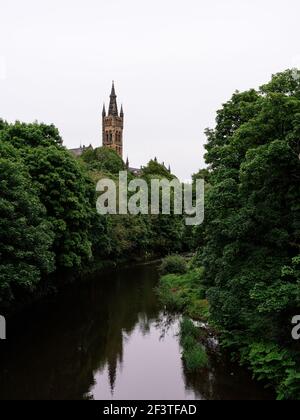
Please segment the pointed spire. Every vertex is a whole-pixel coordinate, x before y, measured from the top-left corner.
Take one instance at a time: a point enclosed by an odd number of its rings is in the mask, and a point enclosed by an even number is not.
[[[117,116],[118,116],[117,98],[115,91],[114,80],[112,84],[112,89],[110,97],[110,102],[108,115]]]
[[[116,96],[115,89],[114,81],[112,81],[112,87],[111,96]]]
[[[171,175],[171,166],[169,164],[168,170]]]
[[[124,116],[123,105],[121,105],[120,117],[123,118],[124,118]]]
[[[129,164],[129,159],[127,156],[126,165],[126,167],[128,170],[130,165]]]
[[[105,104],[103,104],[103,106],[102,117],[106,117],[106,111]]]

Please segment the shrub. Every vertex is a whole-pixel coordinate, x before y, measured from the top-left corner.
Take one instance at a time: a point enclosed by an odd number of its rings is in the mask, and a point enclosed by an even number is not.
[[[201,332],[199,328],[195,326],[193,322],[188,318],[184,317],[180,325],[180,343],[183,349],[182,356],[183,360],[188,371],[193,372],[197,371],[204,368],[208,366],[208,357],[205,348],[200,344],[199,340],[201,336]]]
[[[171,311],[180,312],[195,320],[207,321],[209,318],[209,305],[206,299],[206,292],[205,288],[202,284],[203,280],[203,268],[198,268],[181,275],[175,274],[169,274],[162,277],[157,291],[161,302]]]
[[[194,337],[193,337],[189,335],[181,337],[180,343],[183,349],[189,349],[195,347],[195,346],[197,343],[197,342]]]
[[[191,348],[183,351],[183,359],[185,363],[185,365],[188,371],[193,372],[197,371],[204,368],[208,366],[208,357],[205,350],[203,346],[199,344],[197,344]]]
[[[258,380],[262,380],[269,384],[277,390],[277,398],[280,400],[299,400],[300,396],[300,373],[295,360],[292,359],[291,354],[288,350],[280,348],[277,344],[272,344],[264,343],[252,343],[249,347],[248,360],[254,373],[254,375]]]
[[[160,271],[162,275],[173,274],[184,274],[187,272],[188,268],[187,262],[186,262],[185,258],[179,255],[173,255],[165,258],[162,263],[160,269]]]
[[[195,340],[198,340],[200,336],[200,332],[199,330],[189,318],[185,317],[184,317],[180,325],[180,340],[182,345],[184,339],[187,337],[191,337]]]

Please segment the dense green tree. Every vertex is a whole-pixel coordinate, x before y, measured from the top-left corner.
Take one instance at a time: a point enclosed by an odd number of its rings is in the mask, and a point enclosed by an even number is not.
[[[82,155],[82,159],[88,166],[90,170],[95,170],[99,172],[107,172],[113,174],[117,174],[125,169],[124,163],[121,157],[113,150],[106,147],[102,147],[94,149],[87,149]]]
[[[96,216],[95,211],[95,189],[84,168],[62,145],[62,141],[58,131],[54,126],[36,123],[26,124],[18,122],[14,124],[5,124],[0,132],[0,143],[13,145],[18,151],[23,163],[27,169],[32,181],[32,184],[36,190],[40,201],[46,209],[45,220],[50,223],[55,234],[53,249],[55,253],[57,266],[63,268],[81,267],[83,263],[92,257],[91,231],[93,221]]]
[[[190,239],[184,238],[185,230],[184,220],[182,216],[177,216],[172,215],[160,215],[154,216],[142,215],[134,216],[130,215],[122,216],[108,216],[100,218],[100,224],[102,231],[102,238],[96,238],[95,252],[104,258],[105,256],[111,259],[141,258],[146,255],[165,255],[166,253],[179,252],[187,249]],[[102,177],[109,177],[116,182],[119,180],[116,174],[103,169],[104,168],[109,168],[109,162],[105,162],[111,158],[111,153],[103,154],[102,169],[95,172],[93,162],[95,162],[94,151],[89,150],[85,152],[84,160],[91,170],[91,174],[95,181]],[[171,181],[175,177],[162,165],[153,160],[143,170],[141,176],[148,184],[149,191],[151,191],[151,180],[167,178]],[[128,182],[136,178],[132,173],[128,172]]]
[[[161,255],[170,254],[176,252],[186,251],[184,240],[185,228],[184,216],[178,215],[170,214],[172,215],[156,215],[151,216],[152,232],[150,239],[151,246],[157,255]]]
[[[42,276],[54,271],[55,254],[51,251],[54,238],[51,224],[46,219],[46,209],[40,202],[38,194],[26,169],[20,158],[18,151],[11,146],[0,142],[0,305],[5,306],[17,295],[34,290]]]
[[[145,178],[153,176],[168,179],[173,179],[174,177],[165,166],[164,164],[160,164],[157,160],[156,157],[154,160],[150,160],[147,166],[143,167],[142,168],[142,176]]]
[[[192,180],[195,185],[196,179],[201,179],[205,181],[205,184],[209,185],[210,179],[210,171],[207,169],[200,169],[198,172],[192,175]]]
[[[28,151],[25,160],[30,174],[38,190],[41,201],[47,209],[47,219],[51,222],[55,235],[54,249],[57,257],[58,266],[68,268],[81,267],[83,263],[92,258],[92,252],[91,231],[94,219],[96,218],[95,205],[95,189],[93,183],[90,181],[85,172],[74,158],[65,149],[53,147],[38,147]]]
[[[60,147],[62,146],[62,139],[57,128],[53,125],[48,125],[41,123],[36,123],[28,124],[17,122],[14,124],[9,124],[2,121],[2,128],[0,122],[0,142],[7,142],[11,144],[16,148],[26,150],[27,147],[36,147],[40,146],[47,147],[53,145]]]
[[[95,183],[102,177],[110,177],[117,182],[119,171],[124,170],[125,166],[121,158],[112,150],[105,148],[87,149],[81,158],[77,159],[63,147],[61,138],[56,127],[38,123],[28,124],[21,123],[9,124],[0,120],[1,170],[1,210],[3,214],[1,225],[0,261],[0,294],[7,303],[22,285],[30,291],[38,285],[43,276],[55,270],[67,269],[75,272],[93,259],[115,261],[141,258],[152,255],[162,255],[183,250],[189,241],[187,236],[184,240],[185,229],[183,216],[161,215],[149,217],[145,215],[131,216],[101,216],[96,213],[96,204]],[[174,178],[166,168],[152,160],[145,169],[144,177],[150,188],[152,178]],[[136,177],[132,174],[128,173],[128,182]],[[9,209],[13,209],[10,219],[7,214]],[[48,280],[51,287],[53,280]]]
[[[176,252],[187,251],[189,241],[185,237],[186,230],[185,221],[183,215],[174,215],[174,194],[171,188],[171,215],[166,215],[160,214],[151,216],[151,226],[152,224],[150,242],[152,248],[156,254],[161,255]],[[146,180],[150,191],[151,191],[151,182],[153,179],[166,180],[171,181],[176,178],[166,167],[164,164],[160,164],[156,158],[150,161],[146,166],[142,168],[142,178]],[[162,195],[159,199],[162,200]]]
[[[282,276],[283,268],[290,266],[291,259],[299,255],[300,241],[300,163],[299,159],[300,147],[299,137],[300,129],[300,72],[288,71],[273,77],[272,81],[257,91],[252,90],[244,93],[235,93],[232,98],[218,113],[216,129],[207,131],[208,139],[206,160],[210,168],[210,186],[206,200],[206,220],[204,228],[205,245],[199,254],[199,259],[206,269],[206,281],[209,288],[208,294],[213,318],[223,328],[227,345],[234,345],[243,353],[243,360],[251,365],[256,374],[276,387],[280,397],[289,398],[300,397],[300,387],[285,387],[291,377],[296,378],[298,374],[296,362],[300,355],[295,349],[290,336],[291,315],[299,312],[299,301],[296,290],[299,284],[294,276]],[[286,365],[266,364],[268,359],[281,360],[275,355],[287,352],[290,362]]]

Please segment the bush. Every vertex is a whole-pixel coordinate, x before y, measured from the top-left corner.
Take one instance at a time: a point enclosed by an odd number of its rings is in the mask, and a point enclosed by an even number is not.
[[[180,342],[181,345],[183,349],[189,349],[195,347],[195,346],[197,343],[197,342],[194,337],[193,337],[189,335],[181,337]]]
[[[206,368],[208,365],[208,357],[205,350],[203,346],[199,344],[197,344],[197,345],[189,349],[185,350],[184,349],[183,356],[182,356],[185,363],[185,365],[188,371],[193,372]]]
[[[162,275],[173,274],[183,274],[187,273],[188,267],[187,263],[184,257],[177,255],[172,255],[174,256],[169,256],[164,259],[161,265],[160,270],[160,271]]]
[[[209,318],[209,305],[206,299],[206,292],[204,286],[202,285],[203,281],[203,271],[202,267],[197,269],[188,271],[187,273],[182,275],[170,274],[164,276],[160,279],[160,283],[157,290],[161,303],[167,307],[169,311],[181,312],[195,320],[207,321]]]
[[[182,356],[183,360],[188,371],[193,372],[197,371],[204,368],[208,366],[208,357],[205,348],[201,345],[199,341],[201,336],[201,332],[199,328],[195,326],[193,322],[189,318],[185,317],[181,322],[180,327],[180,343],[183,349]]]
[[[184,317],[180,325],[180,340],[181,344],[183,344],[183,340],[187,337],[192,337],[195,341],[199,339],[200,335],[200,333],[199,328],[196,327],[192,321],[192,320],[186,317]]]
[[[299,400],[300,396],[300,373],[295,360],[291,359],[291,354],[288,350],[280,348],[278,345],[270,343],[252,343],[248,349],[248,360],[256,378],[269,384],[277,390],[277,398],[280,400]]]

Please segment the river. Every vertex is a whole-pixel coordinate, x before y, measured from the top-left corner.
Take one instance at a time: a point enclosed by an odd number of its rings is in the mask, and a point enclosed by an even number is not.
[[[178,339],[179,318],[165,312],[158,302],[154,289],[158,282],[157,266],[152,263],[95,275],[87,281],[74,284],[57,294],[42,300],[7,322],[7,340],[0,342],[0,399],[59,400],[93,399],[98,400],[138,400],[143,399],[174,400],[247,400],[272,399],[272,394],[264,390],[261,385],[252,380],[248,372],[230,363],[226,357],[217,354],[211,357],[209,369],[194,375],[189,374],[185,371],[181,358],[181,351]]]

